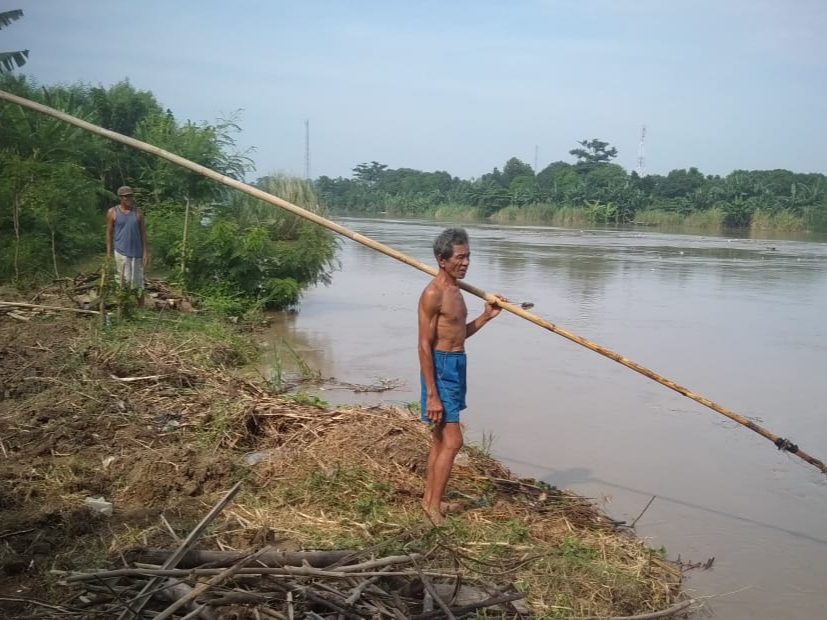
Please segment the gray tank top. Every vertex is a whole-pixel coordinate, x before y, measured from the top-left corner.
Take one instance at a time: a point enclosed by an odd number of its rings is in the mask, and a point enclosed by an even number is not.
[[[119,253],[124,256],[132,258],[141,258],[143,254],[143,247],[140,226],[137,214],[137,209],[134,208],[128,212],[124,212],[117,206],[115,206],[115,216],[113,236],[114,236],[114,249]]]

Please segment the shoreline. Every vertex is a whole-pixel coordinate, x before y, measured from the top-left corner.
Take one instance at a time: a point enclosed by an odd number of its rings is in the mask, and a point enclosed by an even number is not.
[[[119,553],[136,545],[174,548],[174,540],[160,522],[162,514],[179,536],[200,519],[219,494],[241,481],[241,491],[203,542],[209,548],[249,551],[268,543],[277,550],[358,549],[386,544],[389,550],[429,552],[426,567],[436,570],[454,565],[457,555],[472,558],[460,572],[468,583],[485,579],[484,562],[507,570],[507,584],[523,594],[535,617],[619,616],[663,610],[683,599],[681,569],[584,499],[533,480],[519,479],[478,445],[464,448],[448,487],[464,509],[438,528],[424,528],[419,502],[429,437],[426,430],[409,411],[376,407],[323,408],[243,375],[259,353],[250,334],[207,317],[150,313],[103,329],[96,320],[68,315],[35,316],[23,324],[0,314],[0,353],[4,360],[0,423],[5,457],[0,463],[4,484],[0,530],[8,534],[0,561],[10,586],[46,600],[67,593],[50,582],[48,568],[76,571],[111,562]],[[83,507],[84,498],[100,496],[114,505],[112,517],[91,514]],[[45,528],[51,534],[46,545],[34,533]],[[538,556],[524,567],[513,569],[525,556]],[[22,565],[34,567],[12,575]]]

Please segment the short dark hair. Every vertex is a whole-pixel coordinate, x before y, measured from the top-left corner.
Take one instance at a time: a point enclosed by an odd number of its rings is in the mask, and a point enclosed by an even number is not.
[[[447,259],[453,257],[453,250],[455,245],[467,245],[469,242],[468,233],[462,228],[448,228],[439,235],[434,242],[433,247],[434,254],[437,259]]]

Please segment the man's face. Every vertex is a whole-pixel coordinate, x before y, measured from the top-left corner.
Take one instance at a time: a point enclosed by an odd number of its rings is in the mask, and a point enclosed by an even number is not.
[[[448,273],[452,278],[461,279],[465,278],[470,261],[470,250],[467,244],[453,245],[453,255],[449,258],[440,258],[439,263],[440,267]]]
[[[121,206],[126,207],[131,207],[133,204],[133,195],[129,194],[130,195],[122,195],[119,197]]]

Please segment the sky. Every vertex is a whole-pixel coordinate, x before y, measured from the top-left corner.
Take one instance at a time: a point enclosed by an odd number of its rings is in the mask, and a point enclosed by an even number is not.
[[[618,164],[636,170],[642,126],[646,125],[645,155],[646,172],[665,174],[671,169],[695,166],[706,174],[726,174],[733,170],[785,168],[800,172],[827,172],[827,0],[474,0],[396,2],[367,0],[333,1],[102,0],[0,0],[0,10],[23,9],[25,18],[0,31],[0,50],[30,49],[29,61],[21,72],[44,84],[83,82],[106,87],[128,78],[136,88],[149,91],[180,120],[212,121],[239,113],[239,146],[251,149],[257,176],[273,173],[305,175],[305,121],[309,121],[311,176],[349,177],[357,164],[376,160],[393,168],[444,170],[464,178],[478,177],[515,156],[540,169],[552,161],[574,161],[568,153],[582,139],[600,138],[619,148]]]

